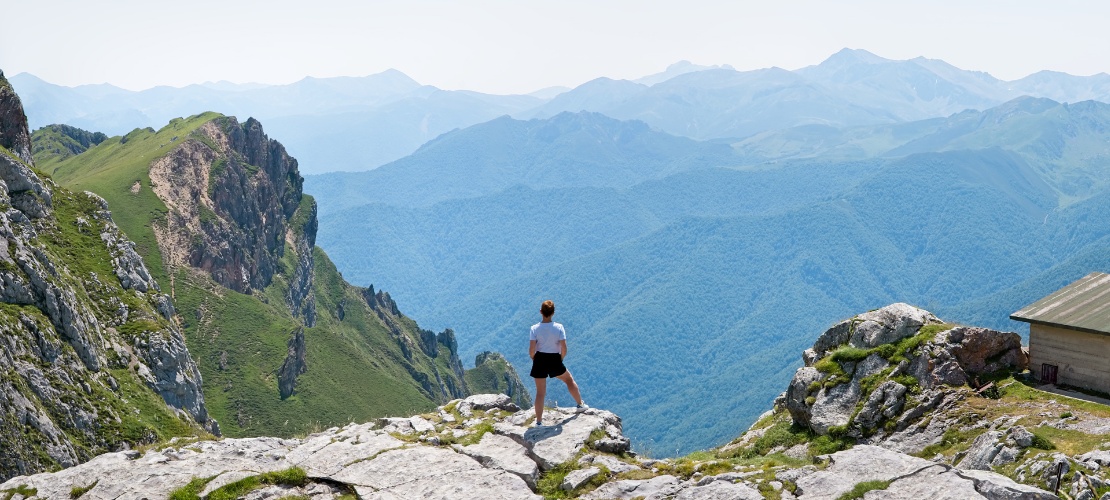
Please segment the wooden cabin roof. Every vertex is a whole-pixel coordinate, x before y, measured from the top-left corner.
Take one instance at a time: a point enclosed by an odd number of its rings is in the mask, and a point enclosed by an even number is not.
[[[1066,328],[1094,333],[1110,334],[1110,274],[1093,272],[1080,279],[1033,303],[1010,315],[1013,320]]]

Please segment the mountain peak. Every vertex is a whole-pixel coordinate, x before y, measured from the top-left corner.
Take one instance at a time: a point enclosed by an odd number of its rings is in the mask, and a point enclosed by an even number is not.
[[[863,49],[858,49],[844,48],[829,57],[819,65],[821,66],[830,65],[863,64],[880,64],[892,61],[889,59],[883,58]]]
[[[650,86],[663,82],[675,77],[690,73],[702,71],[722,69],[727,70],[735,70],[732,66],[727,64],[719,65],[701,65],[693,63],[687,60],[681,60],[668,66],[663,72],[650,75],[634,80],[637,83]]]

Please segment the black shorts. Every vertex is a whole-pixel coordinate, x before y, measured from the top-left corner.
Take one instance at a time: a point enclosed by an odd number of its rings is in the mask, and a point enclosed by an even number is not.
[[[558,353],[536,352],[530,373],[531,378],[539,378],[558,377],[565,373],[567,370],[562,361],[562,356]]]

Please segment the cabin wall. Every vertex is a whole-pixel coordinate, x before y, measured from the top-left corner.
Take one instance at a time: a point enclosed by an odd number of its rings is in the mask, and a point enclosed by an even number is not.
[[[1097,390],[1106,393],[1110,393],[1110,335],[1096,334],[1037,324],[1031,324],[1029,345],[1030,359],[1030,369],[1036,377],[1040,377],[1042,364],[1056,365],[1058,369],[1057,376],[1057,383]]]

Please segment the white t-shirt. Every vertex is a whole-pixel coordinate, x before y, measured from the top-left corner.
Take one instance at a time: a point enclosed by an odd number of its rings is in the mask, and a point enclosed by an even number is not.
[[[537,352],[554,353],[560,353],[561,350],[558,344],[559,339],[565,341],[566,337],[565,329],[562,324],[554,322],[549,322],[545,323],[541,322],[536,324],[531,327],[530,336],[530,341],[533,340],[537,341]]]

